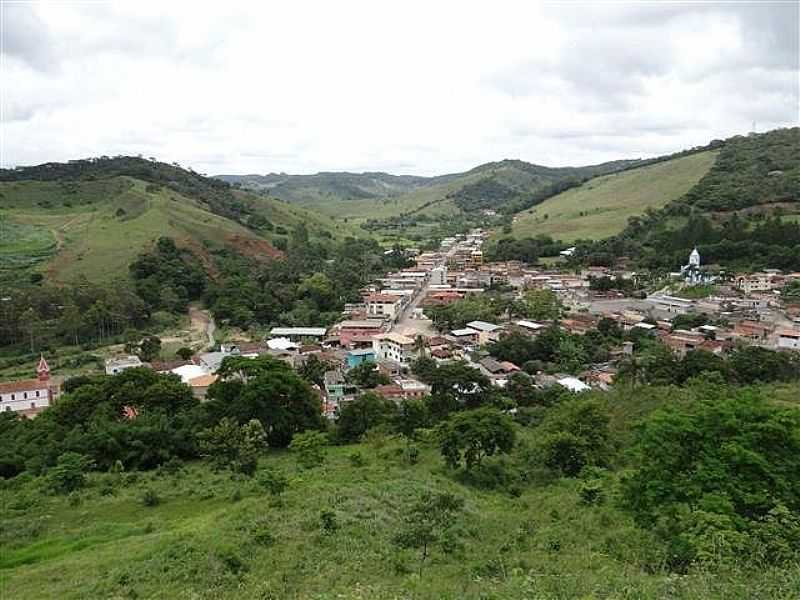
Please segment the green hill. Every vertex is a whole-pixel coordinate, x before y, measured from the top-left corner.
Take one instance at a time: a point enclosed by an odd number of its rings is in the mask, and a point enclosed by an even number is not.
[[[555,182],[585,178],[615,171],[630,166],[638,161],[617,161],[585,167],[550,168],[517,160],[504,160],[478,166],[466,172],[433,177],[397,176],[384,173],[321,173],[314,175],[222,175],[218,178],[245,188],[268,193],[273,196],[335,217],[359,220],[394,217],[411,214],[443,215],[481,210],[510,211],[515,202],[523,202],[531,194]]]
[[[716,161],[696,184],[658,210],[633,218],[623,227],[618,228],[615,236],[580,248],[579,255],[608,262],[613,256],[628,256],[634,258],[644,267],[674,270],[681,265],[693,247],[698,247],[704,262],[744,270],[770,268],[797,270],[800,266],[800,227],[797,222],[800,211],[800,127],[730,138],[722,143]]]
[[[718,151],[706,151],[592,179],[580,186],[554,196],[528,210],[519,213],[514,217],[512,232],[513,237],[523,237],[544,234],[567,242],[579,239],[597,239],[610,236],[622,231],[630,217],[660,208],[684,195],[709,171],[718,155]]]
[[[228,185],[173,166],[132,158],[123,158],[47,165],[0,172],[0,280],[8,281],[38,271],[54,281],[70,281],[81,275],[92,281],[105,281],[127,272],[127,266],[140,252],[162,236],[171,237],[202,255],[209,248],[226,247],[251,255],[273,257],[281,255],[274,245],[299,223],[305,223],[312,236],[336,237],[357,234],[358,230],[313,212],[272,199],[231,189]]]

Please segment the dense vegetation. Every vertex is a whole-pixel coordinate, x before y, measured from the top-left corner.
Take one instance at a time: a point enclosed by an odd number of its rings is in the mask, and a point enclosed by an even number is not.
[[[126,595],[149,596],[188,590],[199,597],[309,596],[459,598],[502,597],[600,597],[711,598],[791,597],[797,593],[800,426],[796,387],[736,388],[711,378],[694,378],[682,387],[622,386],[608,394],[530,393],[517,385],[518,403],[465,365],[419,365],[434,388],[431,398],[399,405],[366,393],[327,428],[320,420],[311,388],[286,366],[269,359],[227,361],[209,403],[198,404],[177,378],[138,370],[76,382],[60,404],[33,421],[0,417],[3,476],[3,577],[20,598]],[[514,419],[497,408],[519,407]],[[66,569],[75,572],[68,580],[52,574]],[[88,511],[93,519],[75,519]],[[300,568],[311,559],[314,569]]]
[[[800,269],[798,246],[800,242],[800,225],[784,217],[800,210],[800,129],[794,128],[745,137],[735,137],[725,142],[713,167],[687,194],[658,211],[651,211],[640,217],[632,217],[623,233],[607,240],[579,246],[578,259],[590,262],[608,262],[611,257],[629,256],[648,268],[673,269],[682,264],[693,246],[697,246],[706,263],[714,263],[731,268],[754,269],[769,267],[793,270]]]

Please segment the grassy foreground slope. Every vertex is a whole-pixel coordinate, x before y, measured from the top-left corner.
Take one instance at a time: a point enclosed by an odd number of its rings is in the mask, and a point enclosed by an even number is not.
[[[619,509],[614,493],[616,474],[609,473],[603,484],[607,500],[592,505],[582,501],[580,479],[555,479],[536,474],[517,493],[484,490],[458,481],[431,444],[419,443],[419,461],[412,465],[405,457],[405,442],[377,435],[364,444],[326,448],[326,461],[311,469],[300,469],[291,452],[274,451],[261,460],[260,469],[278,470],[289,476],[288,488],[278,502],[254,479],[213,471],[200,461],[181,468],[144,472],[91,474],[88,487],[68,497],[47,495],[44,480],[23,475],[0,485],[0,597],[20,600],[48,598],[233,599],[291,598],[314,599],[569,599],[573,598],[746,600],[796,598],[800,593],[800,573],[794,568],[690,570],[682,574],[660,569],[658,544]],[[400,549],[393,541],[411,505],[425,492],[451,492],[465,500],[464,512],[453,525],[455,535],[447,553],[436,543],[420,574],[419,551]],[[663,389],[660,394],[609,397],[615,441],[624,445],[634,422],[670,400]],[[770,390],[773,401],[797,406],[797,386],[779,385]],[[524,445],[533,443],[533,430],[518,428]],[[147,493],[159,502],[142,501]]]
[[[718,151],[706,151],[646,166],[595,178],[578,187],[559,194],[526,211],[519,213],[514,220],[512,233],[516,238],[544,234],[569,242],[578,239],[599,239],[613,235],[623,230],[629,217],[643,214],[647,209],[658,209],[688,192],[709,171],[716,158]]]

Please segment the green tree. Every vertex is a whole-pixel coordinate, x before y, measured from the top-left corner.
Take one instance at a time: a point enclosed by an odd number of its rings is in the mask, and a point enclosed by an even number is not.
[[[611,454],[609,419],[608,411],[597,401],[593,399],[575,398],[562,403],[549,410],[536,430],[538,435],[534,451],[536,461],[563,475],[572,477],[578,475],[585,466],[603,466],[607,464]]]
[[[457,523],[458,517],[463,510],[465,500],[450,493],[424,493],[410,508],[404,519],[402,528],[394,537],[395,543],[403,548],[420,550],[419,574],[422,575],[425,563],[429,556],[432,547],[437,543],[441,544]]]
[[[201,431],[198,435],[201,451],[219,468],[226,468],[248,475],[253,475],[257,467],[258,458],[266,447],[266,434],[260,421],[253,419],[242,425],[238,425],[233,419],[224,418],[212,427]]]
[[[153,360],[159,356],[161,349],[161,339],[153,335],[148,335],[142,339],[139,345],[139,356],[143,361],[148,362]]]
[[[510,417],[493,408],[486,407],[456,414],[440,425],[438,434],[441,453],[449,467],[456,468],[463,463],[467,470],[481,463],[484,457],[499,453],[509,453],[514,446],[515,434],[513,423]]]
[[[292,436],[307,429],[316,429],[322,426],[321,402],[308,383],[299,377],[288,365],[269,356],[263,356],[255,359],[236,357],[227,357],[218,371],[220,379],[208,389],[209,402],[203,404],[211,419],[219,419],[225,416],[232,417],[240,424],[256,418],[264,425],[270,447],[287,447],[292,440]]]
[[[187,347],[182,347],[176,350],[176,356],[183,360],[188,360],[192,357],[194,353],[192,349]]]
[[[381,385],[387,385],[392,383],[391,379],[384,373],[380,371],[375,363],[369,362],[364,362],[349,370],[346,375],[347,381],[364,389],[371,389]]]
[[[351,402],[345,403],[340,409],[336,424],[336,436],[341,442],[351,443],[356,442],[370,429],[379,425],[393,422],[398,412],[397,406],[394,402],[374,393],[369,392],[363,394]]]
[[[556,320],[561,316],[562,310],[562,304],[553,290],[545,289],[539,290],[531,290],[525,293],[522,299],[514,304],[513,309],[518,316],[529,319],[544,320]]]
[[[311,468],[321,465],[325,459],[325,454],[324,449],[328,444],[327,436],[319,431],[307,431],[294,436],[288,448],[297,455],[298,461],[303,468]]]
[[[716,538],[739,539],[726,552],[736,554],[742,552],[741,545],[750,542],[742,536],[760,537],[758,531],[771,512],[785,507],[796,514],[800,506],[800,434],[800,414],[794,409],[775,406],[759,390],[727,388],[706,384],[696,386],[697,401],[686,404],[671,404],[651,414],[638,431],[631,453],[634,470],[623,482],[623,500],[639,524],[653,529],[667,544],[674,564],[682,565],[701,558],[713,542],[707,535],[712,522]]]
[[[85,485],[86,477],[86,473],[92,466],[92,461],[86,456],[73,452],[66,452],[58,458],[57,464],[48,472],[48,482],[50,487],[54,492],[62,494],[67,494],[79,489]]]

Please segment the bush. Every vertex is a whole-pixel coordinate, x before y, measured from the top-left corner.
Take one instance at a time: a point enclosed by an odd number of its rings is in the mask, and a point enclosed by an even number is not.
[[[50,489],[56,493],[63,494],[68,494],[85,486],[86,472],[92,467],[92,461],[80,454],[73,452],[66,452],[59,457],[56,465],[48,472],[48,482]]]
[[[352,453],[348,456],[349,463],[350,461],[351,466],[358,468],[362,467],[366,465],[366,461],[361,453],[356,451]]]
[[[311,468],[321,465],[325,459],[324,447],[328,444],[326,435],[318,431],[307,431],[294,436],[289,447],[291,451],[297,455],[298,463],[304,468]]]
[[[339,526],[334,512],[329,510],[325,510],[320,513],[320,524],[322,531],[326,534],[331,534],[338,530]]]
[[[153,507],[157,506],[161,503],[161,499],[153,489],[149,488],[145,490],[145,491],[142,497],[142,502],[144,506],[149,507]]]
[[[270,469],[261,470],[256,478],[260,486],[268,491],[272,496],[277,498],[281,496],[288,486],[288,479],[281,471]]]
[[[579,493],[582,503],[588,505],[594,505],[603,503],[604,499],[604,492],[602,482],[596,481],[584,481],[579,488]]]

